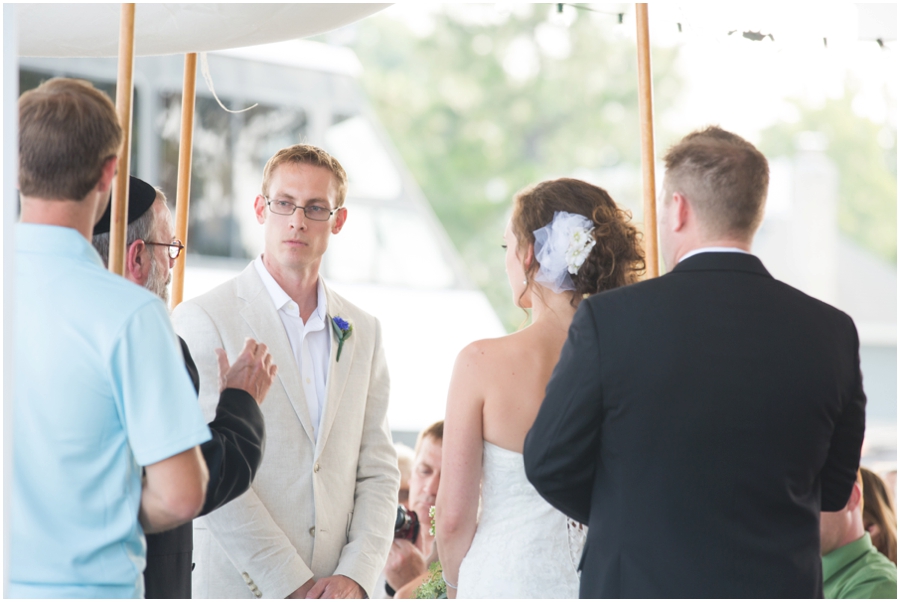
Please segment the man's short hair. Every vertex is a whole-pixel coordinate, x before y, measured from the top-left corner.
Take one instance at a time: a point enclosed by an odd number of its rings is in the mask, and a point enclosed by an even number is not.
[[[444,420],[439,420],[426,428],[420,433],[417,439],[415,450],[416,457],[417,457],[423,442],[427,438],[433,438],[437,443],[442,443],[443,437]]]
[[[108,96],[85,81],[65,78],[54,78],[23,94],[19,100],[19,191],[24,196],[81,201],[100,181],[103,165],[118,154],[123,135],[114,106]]]
[[[691,133],[669,149],[664,157],[669,193],[680,192],[685,195],[697,214],[702,227],[707,234],[719,236],[730,235],[742,238],[752,237],[762,221],[769,179],[768,163],[764,155],[751,144],[739,136],[714,125]]]
[[[313,165],[326,168],[333,174],[337,190],[336,208],[344,205],[347,189],[347,176],[345,170],[337,160],[324,150],[316,146],[305,144],[298,144],[281,149],[269,159],[264,168],[262,187],[262,195],[268,198],[271,179],[275,169],[284,163]]]

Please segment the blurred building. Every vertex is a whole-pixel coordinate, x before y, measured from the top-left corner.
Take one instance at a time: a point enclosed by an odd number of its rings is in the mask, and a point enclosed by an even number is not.
[[[896,463],[897,433],[897,268],[839,233],[837,219],[838,172],[825,153],[828,143],[824,135],[814,132],[805,132],[798,137],[797,144],[800,151],[793,159],[777,159],[770,162],[771,180],[765,218],[755,241],[754,250],[775,277],[845,311],[854,319],[860,338],[860,355],[864,387],[868,398],[864,462],[870,465],[883,466]]]

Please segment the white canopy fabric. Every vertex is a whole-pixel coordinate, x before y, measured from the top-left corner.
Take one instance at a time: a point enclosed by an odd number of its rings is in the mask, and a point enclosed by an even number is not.
[[[137,56],[174,54],[209,51],[257,45],[316,35],[361,19],[385,8],[390,4],[336,4],[326,3],[304,4],[153,4],[137,3],[135,20],[135,52]],[[121,4],[49,4],[29,3],[17,5],[19,56],[42,57],[117,57]]]

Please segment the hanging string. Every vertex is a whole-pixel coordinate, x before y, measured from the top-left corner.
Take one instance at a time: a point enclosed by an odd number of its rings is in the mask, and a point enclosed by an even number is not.
[[[208,88],[219,105],[225,112],[236,114],[248,111],[258,106],[258,102],[249,107],[238,110],[233,110],[229,109],[224,105],[215,92],[208,64],[208,52],[201,52],[200,55],[201,71]]]

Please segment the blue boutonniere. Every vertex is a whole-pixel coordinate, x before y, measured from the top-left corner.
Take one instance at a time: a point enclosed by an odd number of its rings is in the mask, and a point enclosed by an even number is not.
[[[338,316],[335,316],[332,320],[332,327],[334,332],[338,339],[338,347],[336,361],[339,361],[341,354],[344,341],[348,339],[351,335],[354,327],[349,322]]]

